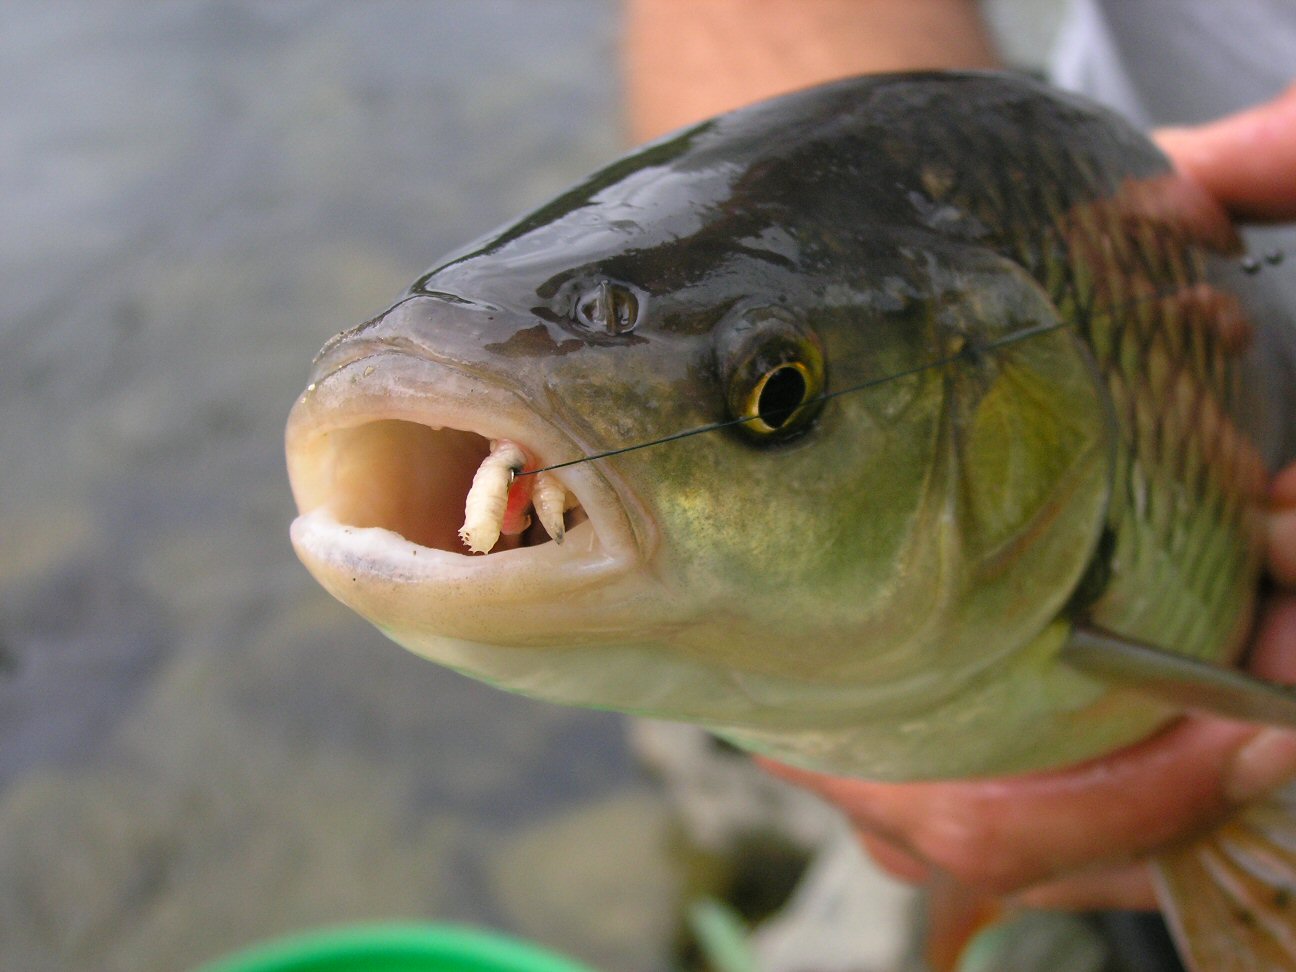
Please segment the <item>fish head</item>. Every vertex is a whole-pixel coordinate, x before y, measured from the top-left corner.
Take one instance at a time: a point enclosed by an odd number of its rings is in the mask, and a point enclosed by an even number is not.
[[[1100,532],[1110,473],[1110,419],[1095,392],[1094,367],[1039,286],[1010,261],[943,235],[827,179],[802,181],[789,151],[765,151],[769,126],[740,113],[653,145],[429,270],[389,311],[329,342],[288,424],[288,468],[301,514],[291,531],[298,554],[324,586],[406,648],[496,685],[554,701],[630,710],[719,726],[800,727],[870,712],[917,712],[1033,638],[1056,614],[1084,571]],[[496,440],[515,442],[526,456],[519,478],[546,467],[576,504],[561,544],[530,527],[519,542],[474,556],[457,536],[472,478]]]

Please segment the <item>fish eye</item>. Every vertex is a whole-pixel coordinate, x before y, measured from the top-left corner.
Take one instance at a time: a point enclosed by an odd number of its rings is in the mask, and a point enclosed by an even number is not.
[[[771,434],[789,423],[798,409],[807,401],[811,381],[808,369],[800,362],[790,362],[779,365],[762,375],[749,397],[745,411],[756,431]]]
[[[765,442],[785,441],[807,429],[821,406],[825,380],[823,355],[819,344],[812,334],[785,314],[772,308],[745,315],[722,333],[718,348],[720,369],[727,385],[727,399],[730,416],[739,431],[753,440]]]
[[[574,308],[574,315],[577,323],[586,330],[616,336],[627,333],[635,327],[639,313],[639,302],[634,292],[628,286],[608,280],[602,280],[596,286],[579,297]]]

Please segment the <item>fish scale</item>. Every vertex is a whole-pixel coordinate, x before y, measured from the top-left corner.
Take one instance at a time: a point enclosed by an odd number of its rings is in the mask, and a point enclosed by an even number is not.
[[[1218,320],[1192,294],[1207,282],[1200,251],[1171,234],[1139,235],[1144,260],[1121,264],[1160,272],[1157,277],[1139,276],[1159,297],[1142,302],[1143,313],[1130,313],[1129,288],[1109,285],[1078,323],[1096,352],[1105,346],[1115,352],[1096,356],[1114,393],[1120,432],[1117,490],[1111,525],[1117,536],[1108,592],[1090,608],[1092,619],[1105,628],[1189,654],[1229,657],[1244,636],[1258,562],[1256,506],[1262,487],[1258,457],[1249,453],[1238,430],[1248,422],[1237,406],[1237,385],[1247,368],[1241,349],[1231,351],[1218,335]],[[1099,278],[1111,282],[1121,271],[1110,265]],[[1092,239],[1075,248],[1082,254],[1094,250]]]
[[[1128,205],[1117,174],[1104,168],[1101,149],[1086,155],[1052,152],[1027,129],[996,128],[992,145],[978,116],[969,135],[955,122],[945,131],[950,157],[924,163],[930,171],[950,172],[960,155],[991,154],[999,163],[965,179],[923,180],[936,199],[971,214],[987,228],[989,245],[1027,268],[1088,343],[1110,394],[1120,435],[1109,524],[1115,536],[1104,595],[1089,607],[1089,617],[1107,629],[1196,656],[1232,657],[1245,631],[1258,564],[1255,508],[1262,486],[1258,462],[1242,445],[1249,417],[1239,409],[1237,387],[1248,369],[1243,347],[1230,350],[1217,334],[1221,322],[1197,291],[1212,284],[1207,263],[1220,257],[1167,221],[1149,218]],[[1130,170],[1126,145],[1109,155],[1121,174]],[[1147,150],[1144,171],[1166,167]]]

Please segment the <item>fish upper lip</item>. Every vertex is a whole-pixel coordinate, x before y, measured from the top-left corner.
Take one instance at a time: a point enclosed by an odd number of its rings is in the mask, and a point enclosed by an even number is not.
[[[563,468],[552,473],[584,508],[594,535],[585,551],[552,544],[480,555],[424,547],[385,529],[387,547],[375,542],[375,528],[343,524],[329,513],[331,473],[319,466],[333,461],[325,444],[330,434],[390,420],[518,442],[539,464],[548,465],[584,455],[584,449],[507,386],[432,355],[369,343],[361,347],[334,346],[319,359],[315,378],[292,409],[285,434],[289,476],[300,513],[292,528],[294,545],[312,572],[350,573],[354,583],[362,583],[361,573],[390,585],[404,582],[475,585],[492,600],[515,603],[524,578],[531,596],[540,597],[601,582],[645,559],[625,501],[626,492],[591,462]],[[324,584],[349,603],[334,583]],[[514,584],[509,575],[528,575]]]

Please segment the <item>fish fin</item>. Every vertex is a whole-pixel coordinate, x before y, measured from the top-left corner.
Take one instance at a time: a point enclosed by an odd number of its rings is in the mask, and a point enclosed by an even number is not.
[[[1290,785],[1240,812],[1234,819],[1204,839],[1156,858],[1153,868],[1158,899],[1186,966],[1193,972],[1276,972],[1296,968],[1296,785]]]
[[[1192,658],[1093,628],[1077,627],[1059,654],[1062,661],[1092,677],[1136,689],[1176,708],[1206,712],[1232,719],[1296,728],[1296,690],[1264,680],[1238,670]]]

